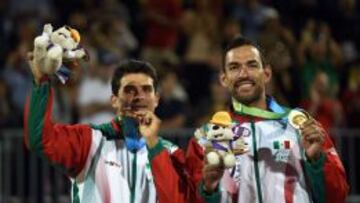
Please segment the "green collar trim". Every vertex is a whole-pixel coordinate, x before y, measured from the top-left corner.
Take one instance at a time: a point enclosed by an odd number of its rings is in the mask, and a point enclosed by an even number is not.
[[[282,108],[282,109],[283,112],[277,112],[269,111],[254,107],[250,107],[243,104],[237,101],[233,98],[232,101],[232,105],[234,110],[236,114],[243,115],[247,115],[261,118],[268,119],[282,119],[288,115],[289,111],[290,110]],[[271,106],[277,105],[277,109],[278,108],[281,107],[277,104],[275,102],[273,99],[270,99],[269,102],[270,103],[269,105],[271,109]],[[273,109],[271,110],[276,110],[274,109]]]

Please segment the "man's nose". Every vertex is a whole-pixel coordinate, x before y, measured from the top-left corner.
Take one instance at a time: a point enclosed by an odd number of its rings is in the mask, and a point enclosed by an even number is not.
[[[145,98],[145,92],[143,90],[139,89],[137,90],[136,91],[134,97],[134,99],[141,99]]]
[[[242,78],[247,78],[249,75],[249,68],[247,66],[243,66],[243,67],[239,69],[238,74],[239,77]]]

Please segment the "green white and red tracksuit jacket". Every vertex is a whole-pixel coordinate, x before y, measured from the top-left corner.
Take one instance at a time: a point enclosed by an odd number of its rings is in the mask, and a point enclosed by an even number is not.
[[[43,80],[40,85],[34,85],[29,99],[26,106],[24,128],[25,126],[25,143],[30,149],[46,160],[52,165],[63,170],[70,178],[72,182],[72,202],[77,203],[151,203],[159,202],[156,192],[148,157],[151,155],[145,146],[135,152],[130,152],[126,147],[123,139],[119,139],[122,135],[122,129],[121,122],[115,119],[110,123],[98,126],[82,125],[84,124],[72,125],[56,124],[52,122],[51,117],[53,94],[53,90],[48,80]]]
[[[240,115],[232,111],[230,113],[233,121],[251,133],[245,139],[248,144],[250,151],[236,157],[236,167],[226,170],[216,193],[206,194],[202,185],[202,173],[204,150],[200,141],[193,138],[189,143],[186,157],[176,157],[180,162],[176,166],[172,165],[173,155],[184,156],[180,153],[170,154],[160,141],[156,146],[157,152],[151,159],[153,174],[156,186],[162,198],[162,202],[182,203],[187,202],[198,202],[267,203],[341,203],[345,202],[349,187],[347,183],[345,171],[336,151],[328,135],[323,146],[323,152],[319,160],[311,163],[306,159],[304,150],[300,142],[300,133],[290,125],[287,119],[264,119],[247,115]],[[179,175],[180,167],[184,170]],[[276,104],[278,109],[283,107]]]

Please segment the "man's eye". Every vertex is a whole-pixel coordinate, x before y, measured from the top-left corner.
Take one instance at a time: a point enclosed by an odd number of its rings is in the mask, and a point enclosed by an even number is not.
[[[143,89],[143,91],[149,93],[153,91],[153,90],[152,86],[144,86]]]
[[[258,68],[260,66],[256,63],[252,63],[248,65],[248,67],[253,68]]]
[[[231,70],[237,70],[238,68],[238,66],[232,65],[231,67],[230,65],[228,69]]]
[[[131,87],[125,87],[124,89],[124,93],[130,94],[134,94],[135,92],[135,88]]]

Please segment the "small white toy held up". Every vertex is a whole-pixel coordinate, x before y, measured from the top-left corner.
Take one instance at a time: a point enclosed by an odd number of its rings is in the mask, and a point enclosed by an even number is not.
[[[234,128],[231,117],[229,113],[220,111],[214,114],[210,122],[201,128],[197,129],[195,133],[195,136],[199,142],[205,149],[206,159],[210,165],[218,165],[223,161],[225,168],[230,168],[234,166],[236,161],[235,156],[236,155],[242,154],[248,151],[247,145],[242,138],[235,133]]]
[[[34,43],[34,51],[33,55],[38,64],[41,64],[40,68],[43,73],[51,75],[52,74],[56,74],[63,83],[67,80],[71,71],[65,67],[63,67],[63,62],[75,62],[79,59],[87,59],[88,56],[86,52],[80,45],[80,35],[78,31],[68,26],[64,26],[54,31],[51,24],[45,24],[41,35],[35,38]]]

